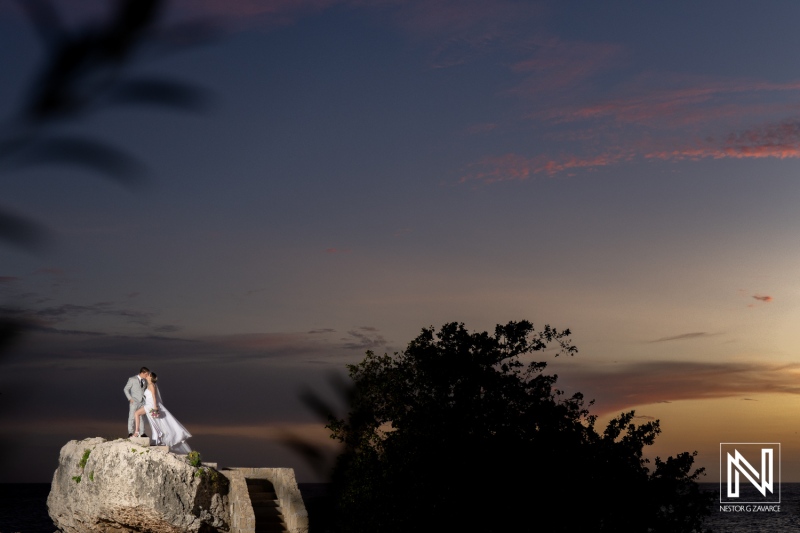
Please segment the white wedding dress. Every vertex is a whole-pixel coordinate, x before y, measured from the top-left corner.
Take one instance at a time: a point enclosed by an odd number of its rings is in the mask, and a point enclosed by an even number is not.
[[[154,404],[152,394],[148,387],[144,394],[145,398],[145,409],[153,434],[151,437],[151,443],[155,445],[163,445],[168,446],[171,452],[182,454],[188,454],[191,450],[186,440],[192,436],[180,422],[175,419],[162,403],[160,393],[157,389],[159,413],[161,415],[157,418],[153,418],[150,413],[150,409],[154,409]]]

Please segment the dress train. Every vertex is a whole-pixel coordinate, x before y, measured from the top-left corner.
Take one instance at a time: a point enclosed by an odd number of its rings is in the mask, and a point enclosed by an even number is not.
[[[166,409],[161,400],[160,391],[157,390],[159,411],[159,417],[155,418],[151,415],[150,411],[154,406],[151,392],[148,388],[145,392],[145,409],[148,420],[152,429],[151,444],[168,446],[171,452],[181,454],[188,454],[191,449],[186,440],[192,436],[184,426]]]

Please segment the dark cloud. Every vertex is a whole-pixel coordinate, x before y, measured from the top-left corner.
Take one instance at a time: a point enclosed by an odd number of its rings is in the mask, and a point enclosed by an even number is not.
[[[64,276],[64,271],[59,268],[54,268],[42,268],[38,269],[33,273],[37,274],[41,274],[57,276]]]
[[[83,330],[79,330],[61,329],[52,327],[37,325],[29,325],[27,329],[30,331],[58,335],[81,336],[94,337],[103,336],[107,336],[107,334],[103,332],[98,332]]]
[[[163,326],[158,326],[153,328],[154,331],[158,333],[174,333],[179,331],[183,329],[178,326],[172,325],[161,325]]]
[[[370,332],[352,331],[344,345],[334,338],[327,338],[325,329],[308,332],[222,335],[201,337],[183,337],[173,334],[180,329],[173,325],[158,326],[141,335],[126,335],[86,329],[57,327],[49,324],[33,323],[29,328],[25,341],[8,359],[8,364],[26,368],[33,360],[38,365],[52,365],[70,367],[82,364],[105,364],[109,362],[127,361],[135,363],[144,359],[195,365],[216,364],[220,362],[242,364],[277,362],[282,365],[298,366],[311,361],[343,366],[363,356],[363,350],[382,347],[387,343],[381,336]]]
[[[147,313],[124,309],[114,308],[112,302],[99,302],[94,304],[84,305],[67,304],[30,311],[33,316],[43,318],[71,318],[86,314],[116,316],[134,319],[139,322],[143,321],[148,322],[153,317],[153,313]]]
[[[266,291],[268,289],[263,288],[259,288],[261,289],[253,289],[246,292],[245,294],[249,296],[257,293]]]
[[[176,325],[156,323],[157,313],[140,311],[129,307],[121,306],[109,301],[86,304],[63,303],[58,305],[45,305],[53,301],[51,298],[42,297],[36,293],[30,292],[17,296],[27,302],[22,305],[13,307],[9,306],[0,306],[0,314],[16,317],[29,323],[46,329],[53,328],[53,332],[81,331],[80,324],[87,319],[103,318],[116,322],[118,326],[124,328],[130,325],[141,326],[156,334],[175,333],[181,329]]]
[[[363,351],[380,349],[386,347],[387,343],[383,336],[377,333],[377,329],[370,327],[361,327],[347,332],[350,338],[342,338],[341,340],[346,342],[342,346],[346,349]]]
[[[735,397],[748,397],[753,394],[772,393],[800,394],[800,384],[795,377],[800,370],[799,363],[780,364],[776,363],[706,363],[683,361],[656,361],[652,362],[606,367],[583,367],[558,372],[560,388],[570,391],[581,391],[587,398],[597,400],[593,412],[599,414],[619,411],[640,405],[681,400],[690,400]]]
[[[753,295],[752,297],[757,300],[764,302],[770,302],[774,301],[772,296],[764,295]]]
[[[48,302],[53,301],[53,298],[47,297],[34,292],[26,292],[18,295],[19,298],[23,300],[30,301],[31,305],[40,305]]]
[[[654,340],[647,342],[654,343],[665,342],[669,341],[693,339],[705,337],[709,336],[709,334],[705,332],[692,332],[668,337],[664,337]]]
[[[130,338],[144,339],[148,340],[168,342],[179,343],[199,343],[199,341],[192,339],[187,339],[175,337],[171,337],[155,335],[148,335],[141,337],[117,337],[121,339]]]
[[[87,305],[65,304],[40,308],[22,307],[4,307],[0,308],[1,313],[23,317],[35,323],[51,325],[88,315],[93,316],[107,316],[124,318],[131,322],[146,325],[150,324],[155,314],[114,307],[113,302],[99,302],[94,304]],[[49,301],[45,299],[36,300],[42,302]]]

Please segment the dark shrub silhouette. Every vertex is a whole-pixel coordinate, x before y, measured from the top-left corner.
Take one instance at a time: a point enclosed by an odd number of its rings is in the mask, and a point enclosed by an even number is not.
[[[660,432],[659,421],[633,425],[633,411],[619,415],[599,434],[580,393],[568,397],[554,387],[558,376],[543,374],[547,363],[521,361],[553,344],[565,355],[578,352],[568,339],[569,330],[558,331],[547,326],[537,333],[527,320],[497,326],[494,333],[468,333],[463,324],[449,323],[436,332],[428,327],[401,353],[380,356],[369,351],[361,363],[347,367],[354,382],[347,419],[331,418],[328,428],[346,446],[333,472],[335,527],[338,532],[462,531],[499,532],[540,530],[574,532],[648,531],[659,532],[699,531],[711,504],[708,496],[700,492],[696,481],[703,469],[693,469],[694,454],[684,453],[663,461],[657,458],[651,471],[641,452]]]

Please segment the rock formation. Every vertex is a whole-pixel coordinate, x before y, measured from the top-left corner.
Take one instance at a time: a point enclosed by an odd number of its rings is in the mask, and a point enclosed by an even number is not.
[[[228,479],[211,467],[192,467],[185,457],[123,439],[108,441],[99,437],[80,441],[70,441],[61,449],[58,467],[54,475],[48,505],[50,517],[61,531],[72,533],[98,532],[119,533],[128,532],[171,533],[229,531],[231,523],[228,508]]]

